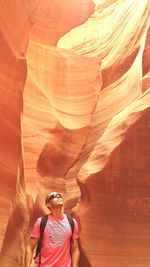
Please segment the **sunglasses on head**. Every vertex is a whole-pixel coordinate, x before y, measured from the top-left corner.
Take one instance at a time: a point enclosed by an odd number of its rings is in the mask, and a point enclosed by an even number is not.
[[[54,193],[49,196],[48,197],[46,202],[48,203],[49,201],[55,198],[59,198],[57,197],[62,198],[61,194],[58,193]]]

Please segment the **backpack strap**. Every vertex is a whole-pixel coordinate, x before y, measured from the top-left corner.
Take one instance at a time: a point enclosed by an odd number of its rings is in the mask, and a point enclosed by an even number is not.
[[[42,216],[40,224],[40,235],[38,243],[37,242],[36,250],[34,258],[35,259],[39,253],[39,262],[38,267],[40,266],[41,262],[41,253],[40,253],[42,245],[43,238],[44,232],[48,217],[48,215],[43,215],[45,216]]]
[[[71,241],[72,241],[74,230],[74,221],[72,217],[68,214],[66,214],[67,216],[67,218],[71,227],[72,232]]]

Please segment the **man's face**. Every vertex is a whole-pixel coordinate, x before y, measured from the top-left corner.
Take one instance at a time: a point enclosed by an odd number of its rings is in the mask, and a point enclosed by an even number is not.
[[[50,204],[50,206],[54,207],[59,205],[63,205],[63,199],[60,193],[54,192],[49,195],[47,205]]]

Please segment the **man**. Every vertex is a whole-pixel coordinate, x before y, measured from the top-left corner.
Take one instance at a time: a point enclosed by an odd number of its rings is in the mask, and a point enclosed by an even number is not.
[[[40,267],[78,267],[80,252],[79,254],[78,237],[78,226],[77,222],[73,217],[74,225],[74,230],[72,235],[72,230],[66,215],[64,212],[63,198],[58,192],[53,192],[47,196],[45,202],[47,207],[50,211],[45,228],[43,238],[40,258],[41,262]],[[34,226],[31,236],[29,244],[27,247],[26,262],[26,267],[30,267],[31,265],[33,252],[38,242],[40,235],[40,226],[41,218],[38,218]],[[35,267],[39,267],[39,255],[36,256],[35,263]],[[71,242],[71,235],[73,240]]]

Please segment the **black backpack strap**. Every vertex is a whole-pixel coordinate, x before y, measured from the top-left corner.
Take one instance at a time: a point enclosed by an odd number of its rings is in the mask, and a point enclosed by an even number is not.
[[[39,262],[38,267],[40,266],[41,262],[41,255],[40,253],[42,245],[43,238],[44,232],[48,217],[48,215],[43,215],[45,216],[42,216],[40,224],[40,235],[39,240],[36,247],[36,250],[34,258],[35,259],[39,253]]]
[[[74,230],[74,221],[72,217],[68,214],[67,213],[67,218],[71,227],[72,233],[71,239],[72,241]]]
[[[72,232],[72,234],[70,240],[70,254],[72,254],[71,251],[71,244],[73,240],[74,226],[74,221],[72,217],[68,214],[66,214],[67,216],[67,218],[69,222]]]

